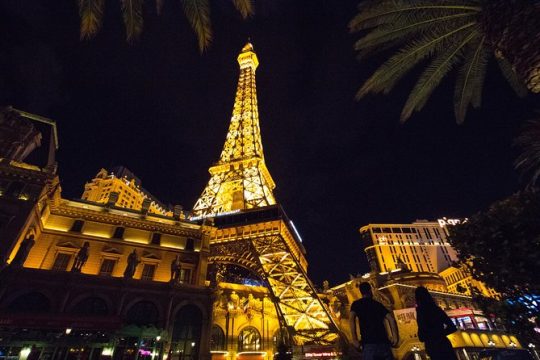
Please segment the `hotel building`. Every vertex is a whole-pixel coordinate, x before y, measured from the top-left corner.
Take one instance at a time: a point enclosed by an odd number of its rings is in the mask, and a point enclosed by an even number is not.
[[[437,222],[430,222],[426,220],[418,220],[411,224],[371,224],[364,226],[360,229],[361,237],[371,270],[378,272],[389,272],[400,269],[407,269],[414,272],[426,272],[437,273],[451,266],[453,262],[457,261],[457,256],[455,251],[448,242],[446,229]]]

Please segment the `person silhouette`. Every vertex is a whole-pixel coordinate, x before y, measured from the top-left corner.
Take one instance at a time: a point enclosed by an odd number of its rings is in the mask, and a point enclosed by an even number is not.
[[[418,286],[415,291],[417,321],[418,327],[418,334],[419,340],[425,343],[426,352],[432,360],[456,360],[457,357],[447,336],[457,330],[455,325],[448,316],[435,302],[428,290],[422,286]]]
[[[363,360],[370,360],[378,359],[383,360],[393,360],[394,358],[391,350],[391,346],[396,346],[399,342],[399,336],[396,321],[390,312],[379,302],[373,299],[372,289],[370,283],[364,282],[359,285],[359,289],[362,295],[361,299],[354,301],[351,305],[349,324],[352,336],[352,343],[355,348],[360,349],[360,345],[357,334],[356,327],[356,319],[358,318],[360,329],[361,341],[363,349]],[[392,341],[390,343],[385,327],[385,321],[387,321],[391,331],[391,337]]]

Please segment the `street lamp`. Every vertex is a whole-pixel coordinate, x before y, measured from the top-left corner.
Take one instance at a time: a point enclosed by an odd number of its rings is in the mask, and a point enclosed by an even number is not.
[[[72,329],[70,328],[66,328],[65,330],[65,334],[68,335],[72,332]]]

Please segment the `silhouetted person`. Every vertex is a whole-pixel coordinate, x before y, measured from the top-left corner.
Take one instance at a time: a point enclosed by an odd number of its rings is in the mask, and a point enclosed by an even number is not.
[[[436,304],[431,295],[425,287],[420,286],[415,291],[417,310],[418,336],[420,341],[425,343],[426,352],[432,360],[457,360],[456,356],[451,344],[446,336],[456,331],[456,327],[444,311]]]
[[[397,346],[399,340],[399,336],[396,322],[393,316],[380,302],[376,301],[372,298],[372,291],[369,283],[361,283],[359,286],[362,298],[352,303],[349,321],[352,337],[352,343],[355,348],[360,349],[360,345],[356,329],[356,318],[358,318],[363,352],[363,360],[393,360],[394,358],[391,350],[391,346]],[[386,320],[389,324],[392,342],[388,339],[388,335],[384,324]]]

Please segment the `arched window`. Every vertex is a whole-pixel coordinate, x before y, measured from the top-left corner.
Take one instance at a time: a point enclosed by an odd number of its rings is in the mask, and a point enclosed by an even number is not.
[[[210,345],[211,350],[225,350],[225,335],[223,330],[217,325],[213,325],[212,328],[211,332]]]
[[[127,311],[126,318],[126,323],[135,325],[140,326],[148,326],[153,325],[157,327],[158,325],[159,313],[157,308],[152,302],[148,301],[140,301],[135,304]]]
[[[194,359],[198,359],[200,344],[201,346],[202,314],[199,308],[193,305],[187,305],[182,307],[176,316],[173,329],[171,348],[171,351],[169,359],[173,360]]]
[[[241,330],[238,340],[238,352],[245,351],[259,351],[261,348],[261,337],[257,329],[253,327],[249,326]]]
[[[107,304],[104,300],[98,297],[89,297],[79,302],[72,308],[71,312],[74,314],[94,316],[105,316],[109,313]]]
[[[19,313],[46,313],[50,311],[51,307],[50,300],[46,296],[41,293],[37,292],[31,292],[20,296],[13,300],[8,307],[8,312]]]

